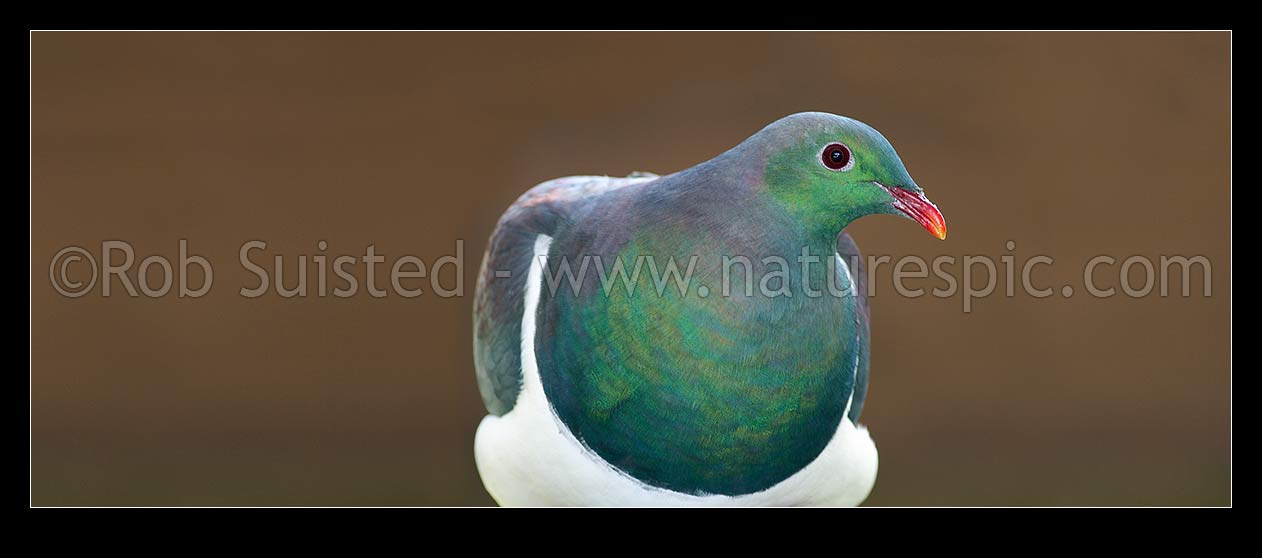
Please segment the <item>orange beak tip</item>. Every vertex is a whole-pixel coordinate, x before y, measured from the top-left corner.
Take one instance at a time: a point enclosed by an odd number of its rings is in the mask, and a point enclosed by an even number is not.
[[[946,229],[945,220],[938,208],[924,196],[923,192],[909,190],[895,186],[884,186],[894,199],[893,207],[921,225],[936,238],[940,240],[946,240]]]

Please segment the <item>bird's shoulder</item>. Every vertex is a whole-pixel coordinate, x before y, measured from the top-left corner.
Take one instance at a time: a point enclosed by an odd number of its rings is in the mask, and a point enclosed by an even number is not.
[[[521,327],[527,276],[537,239],[542,235],[550,238],[593,206],[598,206],[603,195],[658,179],[657,173],[636,172],[624,177],[585,175],[567,176],[539,183],[518,197],[500,218],[488,242],[476,283],[474,319],[474,354],[479,388],[486,407],[492,414],[501,415],[512,409],[521,387]]]
[[[523,193],[504,214],[505,219],[511,219],[521,214],[540,208],[563,209],[567,206],[584,202],[591,202],[603,194],[660,178],[658,174],[636,171],[624,177],[614,177],[602,175],[578,175],[556,178],[540,183]]]

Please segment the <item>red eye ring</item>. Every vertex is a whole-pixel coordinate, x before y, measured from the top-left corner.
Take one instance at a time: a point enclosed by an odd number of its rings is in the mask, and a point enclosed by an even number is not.
[[[836,171],[848,170],[851,165],[853,158],[850,149],[843,144],[834,142],[829,144],[824,147],[820,154],[821,162],[825,167],[831,170]]]

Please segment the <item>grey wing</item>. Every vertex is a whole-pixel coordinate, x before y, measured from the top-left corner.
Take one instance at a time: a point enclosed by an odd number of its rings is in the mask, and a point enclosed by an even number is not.
[[[653,180],[658,176],[650,173],[635,173],[625,179],[602,176],[575,176],[556,179],[539,184],[522,195],[501,217],[490,239],[479,270],[475,293],[473,314],[474,359],[479,390],[488,412],[502,416],[513,408],[521,388],[521,327],[527,278],[536,238],[540,235],[552,236],[560,225],[569,220],[583,203],[598,203],[599,195],[612,190]]]
[[[861,253],[852,237],[844,231],[839,236],[837,242],[837,252],[849,269],[856,288],[858,345],[860,352],[852,400],[848,416],[853,424],[857,425],[866,395],[868,384],[870,356],[870,313],[869,309],[866,271]]]

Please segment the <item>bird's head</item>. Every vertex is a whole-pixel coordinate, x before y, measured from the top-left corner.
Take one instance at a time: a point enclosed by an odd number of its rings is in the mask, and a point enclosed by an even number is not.
[[[750,139],[766,159],[763,182],[772,198],[808,228],[835,235],[856,218],[872,214],[894,214],[914,220],[939,239],[945,239],[946,229],[943,215],[911,178],[893,147],[878,131],[860,121],[828,113],[809,112],[788,116],[768,126]]]

